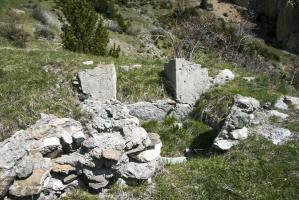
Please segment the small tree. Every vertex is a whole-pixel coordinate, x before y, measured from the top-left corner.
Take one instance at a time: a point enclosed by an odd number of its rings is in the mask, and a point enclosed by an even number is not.
[[[56,3],[60,12],[60,20],[63,24],[62,29],[62,41],[64,48],[76,52],[85,53],[97,55],[107,55],[108,34],[107,30],[103,25],[102,19],[99,19],[98,14],[94,10],[91,4],[90,0],[55,0]]]

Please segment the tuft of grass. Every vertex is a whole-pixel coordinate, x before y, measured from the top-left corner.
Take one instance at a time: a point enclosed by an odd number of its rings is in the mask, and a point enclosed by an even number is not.
[[[150,66],[144,66],[138,69],[132,69],[127,72],[121,69],[118,70],[118,83],[117,87],[118,93],[118,99],[123,102],[149,101],[161,99],[168,97],[166,92],[163,86],[163,78],[160,74],[164,71],[161,63]]]
[[[284,127],[290,130],[290,131],[299,133],[299,125],[298,121],[296,122],[289,122],[284,125]]]
[[[209,127],[202,122],[190,119],[186,120],[183,124],[183,128],[179,128],[175,123],[175,119],[167,117],[163,122],[152,121],[146,122],[142,125],[148,132],[154,132],[159,134],[161,138],[163,144],[162,151],[162,156],[177,156],[182,155],[184,151],[188,148],[196,150],[203,155],[205,154],[211,145],[215,136],[215,132]]]
[[[78,189],[73,192],[68,194],[67,196],[62,198],[62,200],[98,200],[100,199],[96,196],[98,195],[92,195],[84,190],[80,189]]]

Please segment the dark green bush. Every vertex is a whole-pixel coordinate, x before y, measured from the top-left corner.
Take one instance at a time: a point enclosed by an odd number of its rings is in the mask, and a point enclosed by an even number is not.
[[[92,0],[92,3],[96,12],[101,14],[109,19],[117,21],[123,32],[127,32],[129,25],[130,27],[130,23],[125,21],[125,20],[121,14],[119,14],[118,10],[115,8],[114,1],[106,0]]]
[[[61,12],[60,20],[63,24],[62,29],[62,41],[64,48],[76,52],[83,53],[87,53],[97,55],[107,55],[108,34],[107,30],[103,25],[103,21],[99,17],[93,8],[89,0],[56,0],[56,3],[60,12]]]

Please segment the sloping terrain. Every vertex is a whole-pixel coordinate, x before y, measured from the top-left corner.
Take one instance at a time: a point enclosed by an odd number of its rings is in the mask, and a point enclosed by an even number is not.
[[[186,163],[167,166],[149,183],[126,187],[115,185],[104,192],[106,199],[293,199],[298,199],[299,177],[299,141],[299,111],[290,106],[288,110],[281,111],[291,116],[286,122],[273,118],[272,123],[288,129],[296,135],[294,140],[278,146],[260,136],[251,136],[226,153],[212,154],[210,148],[218,132],[214,127],[201,117],[204,110],[216,121],[222,121],[228,114],[234,95],[238,94],[255,98],[263,104],[271,102],[271,109],[275,109],[273,104],[284,95],[299,96],[299,88],[294,83],[299,73],[294,70],[289,76],[289,70],[297,64],[298,56],[267,46],[263,42],[255,44],[252,57],[268,61],[266,62],[240,64],[238,60],[218,52],[213,52],[218,46],[211,50],[203,43],[193,60],[209,70],[211,76],[224,69],[230,69],[236,74],[236,78],[225,85],[217,86],[202,96],[196,106],[192,115],[178,127],[174,118],[166,118],[163,122],[153,121],[145,122],[142,126],[149,132],[159,133],[163,143],[162,156],[183,156],[186,149],[195,150]],[[169,33],[176,33],[172,28],[167,28],[167,23],[174,27],[172,20],[159,24],[172,17],[173,8],[154,6],[159,1],[151,1],[147,4],[129,7],[120,4],[116,6],[125,19],[131,22],[131,29],[125,33],[109,30],[110,44],[120,44],[122,55],[118,58],[95,56],[75,53],[64,50],[61,45],[59,25],[52,1],[2,0],[0,4],[0,25],[7,22],[6,11],[11,8],[21,19],[22,26],[30,34],[26,49],[15,48],[10,40],[0,36],[0,140],[7,138],[19,129],[25,129],[39,118],[39,113],[53,114],[59,117],[69,117],[84,123],[88,120],[88,116],[80,110],[78,96],[71,82],[78,72],[84,69],[93,68],[98,64],[114,63],[118,71],[117,98],[122,102],[151,101],[172,98],[164,81],[163,66],[172,51],[167,39],[157,31],[162,27]],[[220,18],[225,13],[229,14],[224,21],[238,22],[243,20],[241,15],[231,4],[221,3],[212,0],[215,14]],[[77,190],[62,199],[100,199],[99,195],[92,195],[84,190]],[[46,25],[31,17],[35,3],[48,14],[48,21]],[[40,27],[49,29],[54,35],[54,40],[36,35],[35,30]],[[93,65],[84,65],[84,61],[94,61]],[[211,13],[195,7],[199,13]],[[254,81],[248,81],[243,78],[254,77]],[[195,3],[186,1],[189,7]],[[229,52],[230,45],[223,50]],[[126,66],[134,69],[126,70]],[[219,34],[224,37],[225,33]]]

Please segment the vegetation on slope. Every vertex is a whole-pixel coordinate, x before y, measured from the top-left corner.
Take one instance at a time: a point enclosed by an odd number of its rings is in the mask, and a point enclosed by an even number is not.
[[[162,155],[169,156],[181,156],[186,148],[195,149],[197,154],[192,157],[184,164],[169,166],[153,180],[154,184],[150,185],[144,184],[138,186],[124,188],[116,185],[112,187],[109,194],[113,200],[118,194],[127,193],[131,198],[151,199],[298,199],[299,179],[298,173],[299,143],[294,141],[281,146],[276,146],[261,137],[252,137],[236,146],[229,153],[210,155],[209,151],[215,133],[211,128],[196,118],[206,109],[211,114],[218,117],[220,122],[225,117],[233,98],[236,93],[257,98],[262,102],[273,102],[283,94],[299,95],[289,77],[285,74],[274,73],[269,76],[268,63],[273,66],[272,70],[276,72],[281,62],[288,67],[291,56],[260,43],[252,43],[248,48],[252,53],[248,60],[262,56],[271,62],[257,62],[255,66],[246,63],[241,68],[237,67],[239,62],[236,58],[245,58],[235,49],[230,49],[235,43],[230,46],[212,46],[214,40],[207,40],[194,56],[194,60],[205,67],[209,68],[210,74],[215,75],[220,69],[229,68],[239,76],[227,85],[215,87],[201,98],[194,113],[195,118],[191,118],[185,121],[182,128],[178,127],[172,118],[168,118],[163,122],[152,121],[144,123],[143,127],[149,131],[159,133],[163,143]],[[83,61],[92,60],[96,63],[116,63],[118,76],[118,99],[125,102],[145,101],[168,98],[163,82],[163,59],[150,59],[143,57],[133,57],[131,51],[126,51],[128,56],[121,55],[120,58],[102,57],[74,53],[60,50],[56,51],[50,50],[60,46],[45,40],[35,39],[31,31],[37,22],[31,15],[31,11],[26,10],[24,29],[30,33],[30,40],[27,47],[41,49],[35,50],[0,49],[0,141],[9,136],[15,131],[34,123],[41,112],[50,113],[62,117],[70,117],[84,122],[87,116],[78,109],[78,101],[72,83],[72,79],[80,69],[96,67],[82,65]],[[128,29],[127,34],[110,33],[110,37],[118,39],[126,45],[136,47],[142,43],[137,36],[143,31],[150,32],[159,19],[169,20],[168,16],[172,16],[176,6],[168,4],[162,5],[154,1],[138,1],[134,4],[123,6],[122,1],[116,6],[125,19],[130,21],[137,30]],[[7,8],[22,8],[30,2],[26,0],[2,0],[0,4],[1,17]],[[99,198],[79,190],[64,199],[78,199],[91,200]],[[295,132],[299,132],[298,124],[299,114],[295,113],[284,126]],[[158,39],[155,44],[163,50],[164,54],[168,55],[170,46],[165,39]],[[226,44],[231,36],[228,32],[210,33],[202,38],[216,34]],[[52,8],[51,1],[32,1],[48,11]],[[142,64],[143,68],[126,71],[118,66]],[[252,82],[244,81],[243,76],[255,76],[256,80]],[[11,45],[9,41],[0,39],[1,45],[6,47]],[[236,53],[228,60],[228,52]],[[194,14],[191,8],[184,13]],[[54,31],[57,36],[59,31]]]

